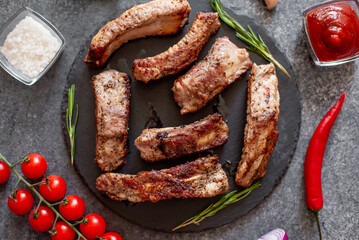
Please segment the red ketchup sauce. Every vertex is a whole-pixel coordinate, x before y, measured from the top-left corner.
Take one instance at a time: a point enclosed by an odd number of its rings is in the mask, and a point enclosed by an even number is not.
[[[307,25],[309,37],[314,50],[319,60],[323,62],[328,61],[333,61],[350,57],[359,53],[359,19],[354,9],[349,4],[331,4],[329,5],[323,6],[307,14]]]

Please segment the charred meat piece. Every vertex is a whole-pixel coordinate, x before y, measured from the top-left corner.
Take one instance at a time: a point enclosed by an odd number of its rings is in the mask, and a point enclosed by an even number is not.
[[[217,155],[212,157],[209,156],[200,158],[195,161],[176,166],[169,169],[164,169],[158,171],[154,170],[146,172],[141,172],[136,175],[132,175],[115,173],[106,173],[97,178],[96,183],[97,190],[108,195],[110,199],[120,201],[127,200],[133,202],[142,202],[146,201],[157,202],[161,200],[175,198],[203,198],[212,197],[221,194],[227,193],[229,190],[228,178],[219,163]]]
[[[219,146],[227,142],[229,129],[226,123],[222,120],[222,116],[218,113],[210,115],[201,120],[188,125],[177,127],[159,128],[145,129],[139,137],[135,141],[135,145],[141,154],[141,158],[147,161],[156,161],[164,159],[168,159],[206,150]]]
[[[176,44],[170,48],[168,50],[153,57],[149,57],[144,59],[135,59],[133,66],[133,75],[135,79],[142,81],[146,83],[151,80],[155,80],[167,75],[176,74],[188,66],[197,59],[200,52],[209,39],[220,27],[220,23],[217,13],[209,13],[199,12],[196,17],[191,27],[183,38]]]
[[[278,135],[277,127],[280,110],[280,97],[278,89],[278,80],[276,75],[275,66],[272,64],[258,66],[254,64],[248,80],[247,122],[245,128],[244,145],[241,160],[239,163],[236,175],[236,183],[243,187],[249,187],[253,181],[264,176],[266,172],[266,168],[268,164],[268,160],[274,150]]]
[[[83,61],[93,68],[100,67],[105,63],[111,54],[127,41],[148,36],[168,35],[177,33],[184,25],[188,23],[188,18],[191,8],[187,0],[155,0],[147,3],[135,6],[124,12],[121,16],[114,20],[109,22],[103,27],[99,31],[93,38],[87,55]]]
[[[226,87],[232,83],[248,70],[251,68],[252,64],[247,51],[239,48],[226,37],[222,37],[217,39],[205,59],[201,61],[191,68],[187,73],[175,80],[174,86],[172,89],[175,100],[181,108],[181,114],[197,111],[204,106],[218,94],[223,91]]]
[[[125,73],[121,73],[115,70],[107,70],[93,77],[92,81],[95,99],[96,135],[96,147],[95,160],[99,167],[104,171],[110,171],[115,169],[119,166],[125,164],[126,154],[126,146],[128,127],[130,93],[129,78]]]

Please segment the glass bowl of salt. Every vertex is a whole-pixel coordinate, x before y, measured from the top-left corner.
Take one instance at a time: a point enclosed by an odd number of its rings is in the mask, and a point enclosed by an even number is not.
[[[27,85],[32,85],[36,82],[49,70],[59,57],[65,46],[65,40],[61,33],[47,20],[38,13],[29,8],[24,7],[14,14],[0,29],[0,66],[12,76],[21,82]]]

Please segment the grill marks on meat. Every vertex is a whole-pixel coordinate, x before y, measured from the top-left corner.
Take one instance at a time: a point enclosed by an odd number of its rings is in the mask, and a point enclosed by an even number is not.
[[[177,127],[159,128],[145,129],[135,141],[135,145],[141,154],[141,158],[147,161],[156,161],[164,159],[168,159],[206,150],[219,146],[227,142],[229,129],[226,123],[222,120],[222,116],[218,113],[210,115],[201,120],[188,125]]]
[[[186,74],[175,80],[174,86],[172,89],[175,100],[181,108],[181,114],[197,111],[205,105],[248,70],[251,68],[252,64],[247,51],[239,48],[226,37],[222,37],[217,39],[205,59],[201,61],[190,69]]]
[[[144,59],[135,59],[133,66],[133,75],[135,79],[142,81],[146,83],[151,80],[155,80],[167,75],[176,74],[188,66],[197,59],[200,52],[209,39],[220,27],[220,23],[217,13],[209,13],[199,12],[196,17],[191,27],[183,38],[175,45],[168,49],[168,50],[153,57],[149,57]]]
[[[236,183],[243,187],[249,187],[253,181],[264,176],[266,172],[269,158],[274,150],[278,135],[277,125],[280,111],[280,97],[278,89],[278,80],[276,75],[275,66],[272,64],[258,66],[254,63],[251,74],[248,80],[247,122],[245,128],[244,145],[241,160],[239,163],[236,175]]]
[[[119,166],[125,164],[126,152],[126,146],[128,127],[130,93],[129,78],[125,73],[121,73],[115,70],[107,70],[93,77],[92,81],[95,98],[96,135],[96,147],[95,160],[99,167],[104,171],[110,171],[115,169]]]
[[[110,199],[120,201],[127,200],[133,202],[141,202],[148,201],[155,202],[166,199],[177,198],[193,198],[197,197],[202,198],[212,197],[221,194],[227,193],[229,189],[228,179],[219,162],[217,156],[211,156],[199,158],[198,160],[173,167],[169,169],[164,169],[158,171],[154,170],[146,172],[141,172],[136,175],[132,175],[115,173],[109,173],[103,174],[96,180],[96,187],[99,191],[108,195]]]
[[[177,33],[184,25],[188,23],[188,18],[191,8],[187,0],[155,0],[147,3],[135,6],[124,12],[121,16],[114,20],[109,22],[103,27],[99,31],[93,38],[87,55],[83,61],[93,68],[100,67],[105,63],[111,54],[127,41],[148,36],[168,35]]]

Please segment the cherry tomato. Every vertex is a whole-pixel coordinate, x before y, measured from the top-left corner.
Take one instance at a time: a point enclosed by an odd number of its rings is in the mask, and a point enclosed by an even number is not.
[[[42,204],[39,208],[36,216],[34,216],[34,213],[37,208],[36,206],[31,212],[29,217],[29,221],[32,228],[36,231],[40,232],[44,232],[50,230],[52,227],[55,219],[55,215],[52,210],[48,207],[43,205]]]
[[[60,222],[56,222],[55,226],[56,234],[54,235],[50,235],[52,240],[74,240],[75,238],[75,232],[68,224],[63,221],[58,221]]]
[[[67,187],[65,182],[64,179],[59,176],[55,175],[52,175],[47,177],[50,181],[48,185],[49,185],[49,189],[46,184],[41,184],[39,187],[40,194],[47,200],[50,201],[58,201],[62,199],[65,196]],[[46,182],[46,178],[42,180]]]
[[[66,219],[70,221],[72,221],[76,220],[80,218],[84,215],[86,207],[84,201],[79,196],[75,195],[70,195],[64,198],[64,202],[67,198],[67,203],[63,204],[60,204],[59,209],[60,214]]]
[[[11,171],[9,167],[4,161],[0,161],[0,184],[2,184],[8,181],[9,177],[10,177]]]
[[[106,229],[106,225],[105,221],[100,215],[96,214],[90,214],[84,217],[87,219],[87,223],[81,223],[80,226],[80,230],[83,235],[87,238],[90,239],[94,239],[98,238],[104,234]]]
[[[24,215],[29,212],[32,208],[34,203],[34,201],[33,197],[30,192],[24,189],[18,189],[16,192],[15,196],[15,200],[10,197],[8,199],[8,206],[9,208],[14,214],[19,215]],[[13,196],[13,194],[10,195]]]
[[[32,179],[37,179],[43,176],[45,173],[47,169],[47,162],[44,157],[39,154],[33,153],[34,154],[30,154],[25,158],[28,159],[24,161],[21,165],[21,169],[23,173],[27,178]]]
[[[123,240],[121,236],[117,233],[113,232],[108,232],[104,234],[104,236],[103,234],[101,238],[104,240]]]

